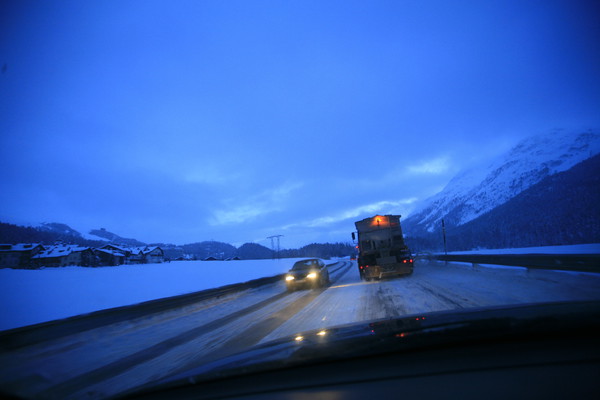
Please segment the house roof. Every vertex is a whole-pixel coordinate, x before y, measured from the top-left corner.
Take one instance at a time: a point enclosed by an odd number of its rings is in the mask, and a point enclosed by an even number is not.
[[[123,257],[126,255],[116,250],[107,249],[103,248],[98,248],[100,249],[96,249],[96,251],[101,252],[115,256]]]
[[[147,254],[157,249],[163,250],[158,246],[130,247],[109,244],[104,246],[103,245],[102,249],[112,248],[122,252],[125,253],[129,253],[137,255],[143,254]]]
[[[20,243],[18,244],[0,244],[0,251],[6,251],[4,252],[11,251],[11,252],[18,251],[30,251],[38,247],[39,245],[42,249],[45,248],[41,245],[37,243]]]
[[[55,246],[50,246],[41,252],[36,255],[32,257],[32,259],[51,258],[62,257],[70,255],[71,253],[84,251],[90,249],[90,247],[85,247],[73,245],[57,245]]]
[[[102,245],[102,249],[112,248],[119,251],[124,252],[131,252],[131,249],[125,246],[116,245],[112,244],[108,244],[103,246]]]
[[[162,249],[158,246],[147,246],[144,250],[144,254],[146,254],[151,252],[157,249],[162,251]]]
[[[141,255],[139,254],[144,254],[144,248],[140,247],[133,247],[128,249],[132,254]]]

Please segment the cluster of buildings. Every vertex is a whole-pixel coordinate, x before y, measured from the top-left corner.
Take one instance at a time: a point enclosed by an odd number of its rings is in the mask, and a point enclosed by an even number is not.
[[[30,244],[21,243],[19,244],[0,244],[0,268],[25,268],[60,267],[73,265],[90,267],[105,266],[113,266],[127,264],[161,263],[165,261],[164,252],[159,246],[131,247],[108,244],[99,248],[85,247],[76,245],[60,244],[52,245]]]

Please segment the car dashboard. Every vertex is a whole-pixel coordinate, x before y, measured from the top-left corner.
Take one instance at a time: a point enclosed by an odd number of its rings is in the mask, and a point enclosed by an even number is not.
[[[575,398],[582,399],[597,398],[600,373],[600,345],[598,341],[600,330],[598,304],[594,304],[592,317],[585,318],[589,313],[575,314],[568,323],[558,324],[551,318],[540,317],[527,322],[527,327],[495,315],[491,324],[478,322],[475,330],[457,322],[450,322],[442,329],[433,324],[427,327],[427,334],[415,334],[405,322],[400,330],[398,323],[368,324],[374,334],[370,340],[376,351],[359,351],[360,355],[348,357],[325,357],[312,362],[273,364],[269,367],[257,370],[246,366],[243,359],[232,362],[239,367],[234,375],[214,375],[203,379],[191,378],[186,384],[138,393],[130,398],[151,399],[173,398],[184,399],[332,399],[398,398],[407,399],[458,398],[462,399]],[[317,347],[298,351],[305,358],[324,353]],[[411,337],[412,343],[408,346],[393,345]],[[343,342],[338,345],[348,347],[349,342]],[[482,328],[491,331],[484,334]]]

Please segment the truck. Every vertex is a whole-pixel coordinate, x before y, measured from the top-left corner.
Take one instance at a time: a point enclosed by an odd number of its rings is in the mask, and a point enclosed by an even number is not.
[[[401,215],[375,215],[375,216],[354,222],[358,239],[352,231],[352,240],[358,240],[358,266],[361,279],[368,281],[390,276],[408,275],[413,272],[414,261],[410,251],[405,243],[400,223]]]

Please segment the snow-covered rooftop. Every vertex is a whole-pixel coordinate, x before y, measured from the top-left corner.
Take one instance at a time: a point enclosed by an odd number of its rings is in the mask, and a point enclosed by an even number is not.
[[[90,249],[89,247],[85,247],[73,245],[56,245],[54,246],[50,246],[46,247],[43,251],[32,257],[33,259],[50,258],[66,256],[74,252],[79,252],[84,251]]]
[[[0,251],[29,251],[37,247],[37,246],[41,246],[40,244],[36,243],[30,244],[32,243],[20,243],[18,244],[0,244]]]

